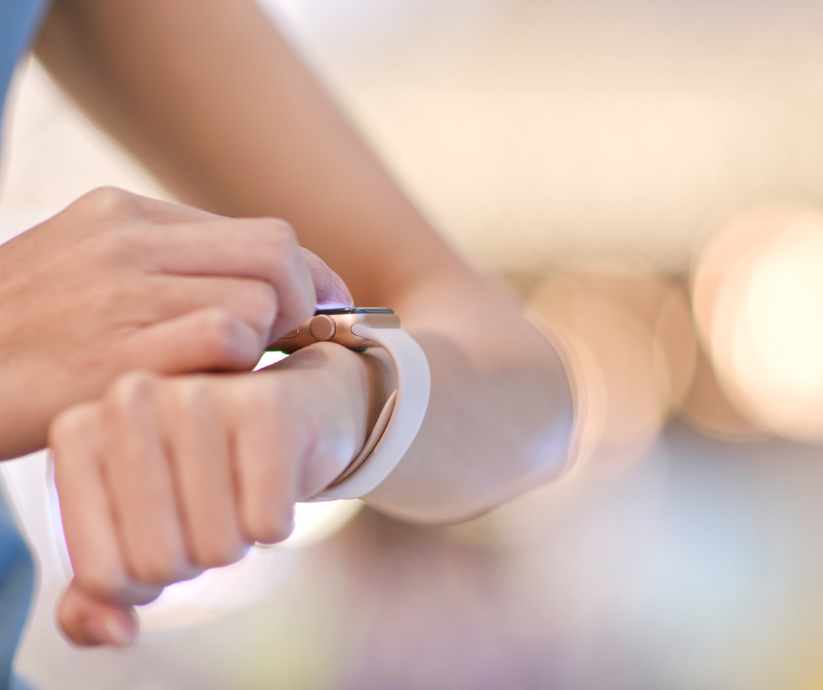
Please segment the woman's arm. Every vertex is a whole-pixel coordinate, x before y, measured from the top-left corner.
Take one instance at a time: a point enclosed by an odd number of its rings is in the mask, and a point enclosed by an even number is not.
[[[172,3],[125,0],[57,0],[40,37],[39,53],[48,68],[97,121],[136,154],[173,190],[188,202],[228,215],[283,217],[297,228],[301,243],[323,256],[345,278],[359,304],[392,305],[426,350],[433,373],[433,393],[427,421],[404,463],[369,501],[380,509],[407,520],[448,521],[481,512],[555,475],[566,460],[571,426],[571,402],[568,384],[556,352],[520,315],[519,305],[507,292],[477,276],[448,246],[407,199],[332,102],[328,94],[253,0],[178,0]]]

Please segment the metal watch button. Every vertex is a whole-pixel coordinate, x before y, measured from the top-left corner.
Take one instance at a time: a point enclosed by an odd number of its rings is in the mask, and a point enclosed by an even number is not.
[[[309,331],[312,337],[318,341],[328,341],[335,337],[336,329],[336,323],[332,318],[326,315],[318,315],[313,317],[309,325]]]

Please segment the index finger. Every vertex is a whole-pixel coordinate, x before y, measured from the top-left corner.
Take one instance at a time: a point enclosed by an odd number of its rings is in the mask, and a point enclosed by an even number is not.
[[[278,302],[277,315],[272,333],[273,340],[295,328],[311,316],[318,303],[352,304],[352,297],[343,280],[318,256],[300,246],[294,232],[286,222],[273,219],[223,219],[193,224],[170,225],[161,233],[149,233],[148,241],[152,250],[152,264],[157,271],[175,275],[239,277],[265,281],[274,287]]]

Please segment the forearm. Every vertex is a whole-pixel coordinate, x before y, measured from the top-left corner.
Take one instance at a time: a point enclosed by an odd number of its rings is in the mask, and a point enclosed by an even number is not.
[[[302,244],[321,255],[347,282],[360,303],[378,303],[403,290],[432,271],[467,271],[463,264],[405,196],[333,102],[328,93],[253,0],[226,3],[213,0],[176,0],[172,3],[125,0],[57,0],[39,39],[38,53],[50,71],[94,119],[131,150],[176,194],[192,204],[230,216],[274,216],[286,219],[297,229]]]

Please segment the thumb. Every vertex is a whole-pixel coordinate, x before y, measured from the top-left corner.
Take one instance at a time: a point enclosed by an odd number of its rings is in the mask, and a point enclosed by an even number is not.
[[[329,304],[350,306],[354,303],[352,295],[343,279],[334,271],[318,256],[309,250],[302,248],[303,254],[313,282],[316,295],[316,301],[320,306]]]
[[[120,647],[129,646],[136,638],[138,631],[138,624],[133,607],[108,603],[92,597],[77,586],[76,582],[72,581],[62,596],[57,609],[57,624],[69,640],[75,644],[83,646],[110,645]]]

